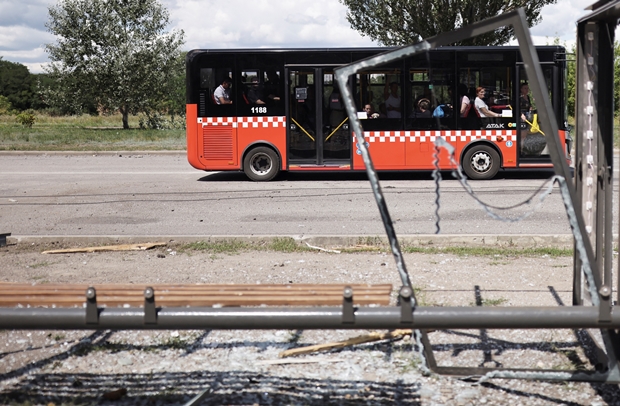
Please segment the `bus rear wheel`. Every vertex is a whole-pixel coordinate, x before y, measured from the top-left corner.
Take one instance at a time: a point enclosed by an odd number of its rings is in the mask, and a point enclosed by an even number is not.
[[[273,149],[266,147],[257,147],[250,150],[245,156],[243,168],[247,177],[254,181],[269,181],[276,177],[280,169],[280,161],[278,156]]]
[[[485,180],[492,179],[498,173],[500,166],[500,159],[499,155],[495,149],[487,145],[477,145],[469,149],[465,154],[463,158],[462,165],[465,172],[470,179],[477,180]]]

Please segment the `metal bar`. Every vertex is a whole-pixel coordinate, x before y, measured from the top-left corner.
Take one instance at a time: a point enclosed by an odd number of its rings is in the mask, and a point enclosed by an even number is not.
[[[342,307],[291,308],[287,307],[259,308],[212,308],[208,307],[192,308],[163,308],[158,311],[156,324],[144,324],[144,308],[99,308],[99,323],[95,325],[86,322],[83,308],[0,308],[0,329],[137,329],[141,330],[156,329],[363,329],[395,329],[403,327],[401,306],[389,307],[365,307],[356,309],[354,323],[343,322]],[[577,307],[414,307],[413,312],[413,322],[407,325],[412,328],[424,330],[433,329],[527,329],[592,328],[615,329],[620,328],[620,312],[610,313],[610,322],[600,322],[599,317],[599,308],[592,306]]]
[[[3,247],[7,245],[7,237],[12,235],[10,234],[12,233],[0,233],[0,247]]]
[[[355,323],[355,310],[353,304],[353,290],[350,286],[346,286],[343,291],[342,319],[342,322],[348,324]]]
[[[411,298],[413,293],[412,289],[408,286],[402,286],[399,292],[399,304],[401,308],[401,323],[408,324],[413,323],[413,311],[412,302]]]
[[[153,287],[147,287],[144,291],[144,324],[153,324],[157,323],[157,311],[155,303],[155,293]]]
[[[558,136],[559,130],[553,110],[550,108],[551,104],[548,93],[540,87],[545,81],[533,43],[529,35],[529,31],[522,9],[517,10],[524,18],[515,18],[512,24],[520,46],[521,54],[525,64],[525,69],[530,80],[530,87],[537,103],[540,122],[544,132],[549,135],[547,139],[551,159],[554,165],[555,172],[568,180],[572,177]],[[592,271],[595,260],[592,244],[588,238],[583,216],[577,215],[573,219],[576,223],[571,225],[576,244],[576,250],[579,254],[583,269],[587,277],[593,279],[594,286],[590,286],[593,304],[598,305],[600,301],[598,295],[598,290],[601,286],[600,275]],[[574,187],[569,187],[568,192],[573,208],[577,199]],[[566,207],[567,211],[572,208]]]
[[[98,317],[99,311],[97,306],[96,295],[96,289],[93,287],[89,287],[85,293],[86,304],[85,311],[85,319],[87,324],[94,325],[98,324]]]
[[[590,382],[602,382],[612,384],[620,383],[620,378],[616,372],[587,371],[569,370],[545,370],[541,369],[495,368],[469,367],[445,367],[439,366],[433,371],[440,374],[466,377],[470,380],[475,380],[481,383],[493,378],[496,379],[523,379],[534,380],[557,381]]]
[[[603,223],[602,228],[604,240],[599,243],[603,246],[604,257],[603,272],[603,279],[605,286],[613,287],[612,277],[613,245],[612,223],[613,215],[612,209],[613,182],[613,124],[614,116],[612,107],[614,100],[614,90],[612,86],[599,85],[602,83],[606,83],[608,77],[610,82],[614,79],[614,37],[616,24],[599,23],[598,48],[598,72],[599,84],[597,91],[596,108],[598,115],[599,141],[598,155],[599,175],[600,180],[599,185],[600,189],[599,200],[603,200]],[[609,50],[609,52],[600,52],[600,50]]]

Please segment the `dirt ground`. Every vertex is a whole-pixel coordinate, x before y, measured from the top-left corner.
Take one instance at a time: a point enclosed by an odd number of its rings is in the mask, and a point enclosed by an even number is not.
[[[369,332],[365,331],[78,331],[0,331],[0,404],[112,404],[108,396],[120,395],[115,404],[183,404],[205,389],[210,389],[203,404],[393,404],[416,405],[620,405],[618,385],[510,380],[493,380],[483,383],[426,373],[414,342],[407,336],[401,340],[383,341],[299,357],[285,364],[277,355],[285,349],[346,339]],[[386,252],[333,253],[319,251],[287,253],[260,251],[225,254],[192,251],[180,252],[175,244],[151,250],[96,253],[42,254],[50,245],[15,244],[0,248],[0,282],[44,283],[126,283],[139,284],[168,283],[282,283],[391,283],[395,289],[401,286],[392,255]],[[405,262],[420,303],[427,306],[565,306],[571,304],[573,258],[567,257],[462,256],[418,253],[405,255]],[[584,331],[560,330],[448,330],[431,332],[429,337],[439,365],[591,370],[596,362]]]

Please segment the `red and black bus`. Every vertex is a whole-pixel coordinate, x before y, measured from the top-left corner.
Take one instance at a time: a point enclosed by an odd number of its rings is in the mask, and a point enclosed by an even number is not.
[[[281,171],[363,171],[365,167],[349,125],[334,77],[334,68],[390,50],[390,48],[345,48],[341,49],[244,49],[192,50],[186,57],[187,123],[187,154],[191,166],[206,171],[243,171],[253,181],[270,181]],[[528,92],[527,78],[518,47],[442,47],[426,53],[362,71],[350,79],[348,85],[353,93],[367,144],[377,170],[401,171],[434,169],[434,139],[440,135],[456,147],[456,158],[471,179],[492,179],[501,168],[537,168],[552,167],[546,146],[545,136],[538,127],[535,101]],[[566,73],[565,48],[558,46],[541,46],[536,49],[560,131],[558,135],[565,148],[566,158],[570,159],[571,140],[566,119]],[[216,90],[225,80],[230,82],[227,91],[231,104],[219,104],[215,97]],[[484,102],[491,117],[481,115],[473,104],[479,89],[484,89]],[[449,170],[451,163],[442,158],[440,168]]]

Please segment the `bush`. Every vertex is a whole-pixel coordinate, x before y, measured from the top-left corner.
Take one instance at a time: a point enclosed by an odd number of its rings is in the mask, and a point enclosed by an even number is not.
[[[29,109],[21,113],[16,116],[16,121],[21,124],[25,127],[31,128],[34,124],[36,120],[36,118],[34,110]]]
[[[152,113],[145,113],[143,117],[142,115],[139,120],[139,127],[142,129],[169,130],[176,129],[185,129],[185,121],[183,117],[179,119],[175,119],[171,117],[170,119],[166,118],[165,116],[158,112]]]
[[[0,95],[0,114],[8,114],[12,111],[12,106],[10,102],[7,97]]]

